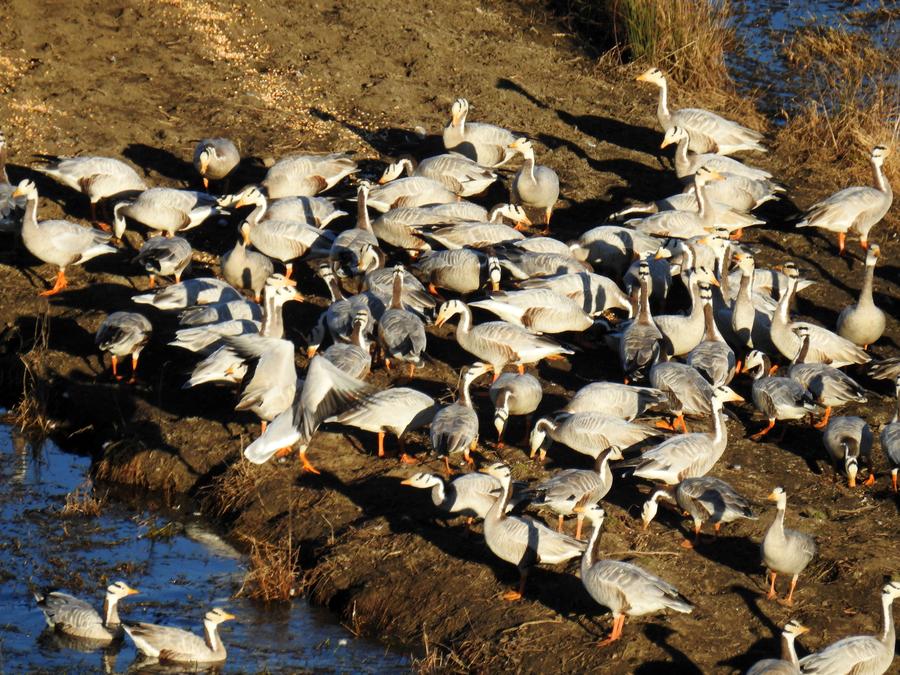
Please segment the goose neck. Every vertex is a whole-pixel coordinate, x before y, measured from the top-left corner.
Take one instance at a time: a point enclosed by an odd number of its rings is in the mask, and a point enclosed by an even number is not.
[[[364,189],[361,189],[358,194],[357,205],[357,220],[356,227],[359,229],[372,231],[371,222],[369,216],[367,207],[368,195],[368,191]]]
[[[26,201],[26,205],[23,220],[23,229],[38,229],[37,214],[37,206],[38,198],[36,193],[30,193]]]
[[[211,621],[204,620],[204,633],[205,641],[209,649],[214,652],[217,652],[223,647],[218,635],[217,624]]]
[[[864,280],[863,285],[860,292],[859,305],[870,307],[874,306],[873,293],[873,286],[875,265],[874,262],[870,265],[866,265]]]
[[[669,127],[670,115],[667,103],[668,88],[666,79],[664,77],[659,84],[659,93],[657,111],[657,115],[664,128]]]
[[[703,305],[703,309],[705,325],[705,333],[704,340],[712,342],[720,342],[724,340],[717,327],[714,316],[713,307],[711,302],[705,302]]]
[[[533,182],[535,181],[535,158],[533,150],[527,150],[523,152],[524,160],[524,170],[528,175],[530,180]]]
[[[433,503],[438,507],[441,507],[448,503],[447,495],[447,491],[453,491],[454,489],[451,483],[445,491],[445,484],[442,479],[438,479],[437,483],[433,486],[431,495]]]
[[[795,643],[796,636],[790,632],[784,632],[782,636],[782,648],[781,657],[783,661],[787,661],[796,667],[799,667],[799,660],[797,656],[794,643]]]
[[[892,190],[889,182],[880,164],[873,160],[872,163],[874,174],[876,184],[879,190],[889,196],[892,196]]]
[[[887,646],[893,652],[895,641],[895,627],[892,609],[893,597],[887,594],[883,594],[882,598],[883,618],[883,630],[881,638],[881,642]]]
[[[501,493],[491,508],[485,516],[485,520],[491,520],[495,522],[499,522],[507,517],[507,508],[509,503],[511,492],[511,482],[509,478],[499,479],[501,487]]]
[[[402,309],[403,307],[401,299],[403,290],[403,273],[396,273],[393,278],[392,291],[392,296],[390,306],[391,309]]]
[[[7,157],[7,147],[5,141],[0,142],[0,183],[4,183],[9,184],[10,182],[6,169]]]
[[[653,323],[649,300],[650,292],[649,279],[643,277],[640,282],[640,287],[638,303],[639,304],[637,321],[640,323],[649,324]]]
[[[117,608],[118,598],[111,596],[107,596],[104,601],[103,609],[104,617],[104,626],[108,627],[117,625],[121,623]]]
[[[460,316],[456,332],[457,338],[459,341],[460,336],[468,336],[472,326],[473,319],[471,310],[464,303],[460,303],[461,307],[456,311]]]
[[[283,303],[278,300],[273,292],[266,292],[264,296],[263,315],[260,333],[263,337],[279,338],[283,337],[283,322],[282,309]]]
[[[601,518],[595,521],[591,521],[593,526],[589,540],[583,556],[581,566],[583,578],[584,572],[590,569],[596,561],[601,558],[600,548],[603,519]]]
[[[267,210],[267,201],[265,198],[261,198],[254,202],[254,208],[245,220],[252,226],[258,225],[264,216]]]

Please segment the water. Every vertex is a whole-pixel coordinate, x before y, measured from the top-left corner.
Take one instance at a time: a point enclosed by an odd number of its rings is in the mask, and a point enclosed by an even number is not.
[[[203,613],[213,606],[222,606],[239,618],[223,624],[220,633],[229,653],[224,672],[258,672],[262,671],[382,673],[409,672],[409,659],[372,641],[356,638],[337,623],[331,614],[298,601],[289,605],[267,605],[229,598],[239,586],[245,570],[245,559],[197,518],[178,519],[155,512],[137,512],[109,501],[99,517],[63,517],[59,514],[67,495],[85,481],[90,460],[60,450],[50,441],[35,452],[5,426],[0,427],[0,513],[4,536],[0,540],[0,672],[126,672],[138,656],[127,637],[119,653],[82,652],[60,643],[59,638],[45,628],[43,616],[35,604],[31,590],[56,586],[101,607],[106,585],[120,579],[141,591],[119,604],[122,620],[138,620],[177,626],[200,633]],[[162,527],[179,533],[165,538],[150,538],[147,533]]]

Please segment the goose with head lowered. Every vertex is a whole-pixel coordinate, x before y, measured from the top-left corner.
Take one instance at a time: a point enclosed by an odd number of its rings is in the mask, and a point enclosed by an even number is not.
[[[210,181],[221,181],[227,179],[240,163],[240,153],[236,145],[230,139],[221,137],[200,139],[195,147],[193,158],[193,166],[202,179],[204,190],[208,190]]]
[[[443,144],[446,149],[463,155],[485,167],[495,168],[509,161],[516,153],[509,146],[516,141],[515,135],[507,130],[491,124],[467,122],[470,105],[466,99],[460,98],[451,105],[451,122],[443,129]]]
[[[816,403],[812,394],[797,380],[787,377],[772,376],[771,361],[766,354],[758,350],[753,350],[746,358],[742,371],[753,376],[752,399],[757,409],[764,414],[768,422],[767,426],[750,437],[754,440],[758,440],[769,433],[778,420],[793,420],[802,419],[808,415],[821,413],[821,409]]]

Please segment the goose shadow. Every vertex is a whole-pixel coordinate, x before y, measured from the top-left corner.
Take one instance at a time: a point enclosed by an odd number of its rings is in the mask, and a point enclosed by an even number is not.
[[[766,626],[770,633],[770,637],[757,639],[745,652],[718,661],[717,665],[729,667],[740,672],[745,672],[759,660],[767,658],[777,658],[780,654],[780,627],[763,612],[759,605],[761,594],[747,587],[734,584],[728,589],[739,596],[744,601],[752,615],[762,624]]]
[[[142,168],[146,174],[155,173],[166,178],[179,182],[185,185],[194,185],[201,184],[198,175],[194,170],[193,161],[184,159],[167,150],[141,143],[131,143],[125,147],[122,152],[123,156]]]
[[[426,157],[443,153],[444,149],[442,137],[436,134],[429,134],[423,137],[411,130],[393,127],[387,127],[372,131],[347,121],[313,106],[309,111],[311,115],[323,121],[339,124],[365,142],[382,155],[389,155],[406,152],[418,157]]]
[[[676,633],[673,629],[655,623],[645,624],[643,631],[647,639],[662,649],[671,657],[667,661],[649,661],[642,664],[634,670],[634,675],[670,675],[674,671],[681,675],[702,675],[702,670],[683,652],[669,643],[670,636]]]
[[[636,125],[612,118],[589,114],[575,115],[557,108],[556,113],[560,120],[579,131],[595,138],[600,141],[611,143],[619,147],[628,149],[647,154],[658,158],[662,156],[660,147],[663,137],[662,132],[642,125]]]

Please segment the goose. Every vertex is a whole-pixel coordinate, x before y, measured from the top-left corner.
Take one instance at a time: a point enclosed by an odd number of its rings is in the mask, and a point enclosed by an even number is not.
[[[498,434],[497,448],[502,448],[504,444],[503,439],[510,415],[526,415],[525,428],[530,428],[530,417],[540,404],[543,394],[541,382],[531,374],[502,373],[492,384],[489,390],[489,395],[492,403],[495,407],[494,418],[494,426]]]
[[[140,313],[123,311],[118,311],[108,315],[97,330],[95,337],[95,344],[104,352],[109,352],[111,356],[113,377],[118,380],[123,379],[117,371],[118,357],[130,355],[132,363],[132,375],[128,383],[134,383],[140,354],[152,335],[152,325],[149,320]]]
[[[152,293],[143,294],[131,297],[133,302],[141,304],[149,304],[161,310],[168,310],[185,309],[189,307],[241,299],[241,293],[225,281],[213,278],[197,278],[183,281],[169,286]]]
[[[181,275],[190,264],[193,252],[189,242],[181,237],[168,237],[154,236],[145,241],[133,261],[143,267],[150,274],[149,287],[154,288],[156,284],[156,276],[174,276],[176,284],[181,281]]]
[[[806,213],[805,217],[796,227],[815,227],[838,233],[839,253],[843,255],[847,232],[854,232],[860,235],[860,244],[865,250],[868,246],[868,233],[887,213],[892,205],[893,195],[891,187],[882,169],[884,161],[889,152],[887,148],[879,145],[874,147],[870,156],[875,178],[876,188],[857,186],[843,189],[811,207]]]
[[[147,186],[133,168],[120,160],[110,157],[83,157],[57,158],[48,165],[34,168],[39,172],[49,176],[68,187],[89,197],[92,222],[97,223],[96,204],[106,198],[125,196],[147,190]]]
[[[472,326],[472,313],[468,306],[460,300],[450,300],[440,306],[434,325],[438,328],[455,316],[461,316],[456,331],[456,340],[461,347],[481,360],[494,366],[494,381],[508,363],[519,367],[520,373],[524,372],[524,366],[545,359],[555,360],[574,353],[547,338],[535,335],[523,328],[503,321],[487,322],[476,326]]]
[[[369,193],[369,206],[377,211],[383,213],[398,207],[414,207],[450,203],[458,200],[458,195],[446,187],[440,181],[420,176],[413,176],[395,180],[379,186],[372,187]]]
[[[208,190],[210,181],[219,181],[227,179],[237,167],[241,159],[237,146],[229,139],[221,137],[201,139],[194,148],[193,163],[195,169],[202,178],[204,190]]]
[[[369,195],[369,187],[365,184],[361,184],[357,193],[357,221],[355,227],[344,231],[337,235],[331,245],[329,256],[333,268],[339,277],[353,276],[358,273],[364,272],[371,268],[371,264],[367,260],[365,253],[378,247],[378,240],[373,231],[368,213]]]
[[[557,532],[563,532],[564,516],[576,515],[576,527],[575,538],[580,541],[585,509],[599,503],[612,488],[613,476],[609,466],[610,461],[622,460],[623,456],[620,449],[611,446],[597,454],[593,469],[589,470],[579,469],[566,469],[527,489],[526,495],[532,498],[532,503],[541,506],[545,506],[558,515]]]
[[[474,222],[501,222],[505,218],[517,224],[526,225],[531,224],[521,206],[510,204],[499,204],[489,210],[468,200],[460,200],[453,202],[419,207],[418,211],[432,218],[437,217],[448,219],[464,220]]]
[[[519,137],[508,147],[523,156],[524,163],[512,180],[510,186],[511,203],[521,204],[529,208],[540,209],[543,213],[543,222],[547,227],[548,232],[552,212],[559,197],[560,188],[559,179],[555,171],[546,166],[536,164],[533,145],[527,138]]]
[[[836,368],[850,365],[867,363],[872,359],[865,351],[850,341],[822,327],[806,322],[790,321],[790,304],[798,289],[799,272],[791,261],[782,266],[788,275],[788,283],[786,291],[780,298],[771,322],[770,336],[773,343],[785,358],[792,360],[796,358],[801,348],[801,340],[797,333],[798,329],[805,326],[809,332],[809,347],[806,357],[806,361],[828,363]]]
[[[491,367],[481,362],[463,368],[460,374],[461,382],[458,393],[458,398],[454,403],[438,410],[431,422],[430,431],[430,440],[433,448],[444,460],[448,475],[452,474],[449,462],[449,456],[462,451],[467,464],[474,465],[469,452],[477,447],[479,432],[479,423],[477,414],[473,407],[470,392],[471,385],[476,379],[490,371]]]
[[[323,356],[344,372],[362,380],[369,374],[371,367],[371,355],[366,337],[366,331],[369,321],[370,315],[367,309],[361,309],[356,312],[353,321],[353,327],[350,337],[350,341],[346,343],[336,342],[323,352]]]
[[[14,198],[13,194],[16,189],[11,183],[6,170],[7,152],[7,144],[5,134],[0,129],[0,231],[11,232],[17,231],[21,217],[20,211],[24,210],[25,202],[20,198]]]
[[[775,585],[777,574],[793,575],[789,593],[784,602],[788,607],[793,605],[793,595],[799,575],[816,555],[817,549],[815,541],[812,536],[799,531],[785,528],[784,521],[787,499],[787,495],[783,488],[777,487],[769,494],[768,499],[777,503],[777,512],[761,543],[762,560],[770,575],[771,583],[767,597],[773,600],[776,596]]]
[[[261,183],[269,199],[276,199],[299,196],[314,196],[333,187],[345,177],[358,171],[357,165],[348,154],[332,153],[327,155],[294,155],[283,158],[269,168],[265,177]]]
[[[678,507],[692,518],[694,533],[694,542],[686,539],[681,543],[683,548],[692,548],[699,544],[702,525],[708,521],[713,523],[715,533],[718,534],[722,523],[729,523],[741,519],[756,520],[755,516],[748,500],[737,492],[732,486],[720,479],[708,476],[686,478],[677,485],[674,496],[667,490],[656,490],[642,508],[642,516],[643,529],[647,529],[658,512],[658,500],[662,499],[676,503]]]
[[[465,516],[470,519],[485,517],[496,500],[496,493],[501,488],[500,481],[484,473],[474,472],[459,476],[452,481],[446,483],[441,477],[433,474],[417,473],[402,481],[401,484],[421,489],[429,489],[434,506],[448,513]]]
[[[378,321],[378,339],[383,351],[385,366],[390,371],[392,360],[407,362],[409,366],[409,378],[413,376],[416,366],[423,366],[423,355],[426,349],[427,338],[424,325],[417,315],[404,309],[402,301],[404,270],[403,266],[395,266],[393,276],[393,292],[390,304]]]
[[[881,446],[888,460],[891,467],[891,474],[892,488],[895,495],[898,491],[898,471],[900,471],[900,373],[895,380],[895,396],[897,400],[895,412],[890,422],[883,427],[880,436]]]
[[[328,198],[305,196],[296,196],[269,200],[264,219],[277,220],[290,220],[308,223],[319,228],[327,227],[335,220],[348,214],[347,212],[337,208],[332,200]]]
[[[138,651],[151,658],[164,662],[204,664],[224,662],[226,658],[226,649],[218,634],[218,627],[221,623],[237,618],[221,608],[214,608],[205,614],[203,623],[204,627],[204,634],[202,638],[191,632],[176,628],[141,622],[129,623],[124,624],[124,630],[134,643]]]
[[[753,180],[764,181],[773,179],[772,174],[764,170],[748,166],[735,159],[718,154],[688,154],[688,148],[691,136],[687,130],[681,127],[673,126],[667,130],[660,147],[664,148],[672,144],[676,144],[675,163],[676,174],[679,179],[686,180],[693,175],[702,167],[713,170],[721,175],[727,173],[744,177]]]
[[[805,656],[799,663],[802,673],[816,674],[837,673],[852,673],[856,675],[880,675],[889,671],[894,660],[896,637],[892,608],[894,600],[900,596],[900,583],[893,581],[884,586],[881,595],[883,628],[879,636],[854,636],[841,639],[821,651]]]
[[[215,198],[205,193],[162,187],[155,187],[146,190],[135,196],[120,200],[113,208],[114,230],[115,237],[122,238],[126,229],[126,217],[138,222],[152,230],[171,238],[175,233],[195,228],[211,217],[224,213]]]
[[[464,295],[478,291],[489,283],[494,291],[499,290],[502,272],[497,256],[471,249],[461,248],[452,250],[434,251],[423,257],[413,267],[428,284],[429,291],[436,296],[438,288],[446,289]]]
[[[649,69],[636,78],[639,81],[654,84],[659,87],[660,92],[657,110],[657,116],[663,131],[669,131],[672,127],[679,126],[689,131],[691,135],[690,149],[695,152],[708,152],[728,155],[742,151],[756,151],[765,152],[766,148],[761,143],[763,137],[761,133],[738,124],[707,110],[691,108],[680,109],[670,113],[667,103],[668,88],[666,78],[662,71],[655,67]]]
[[[719,331],[714,318],[711,292],[708,286],[701,288],[700,294],[704,316],[705,334],[702,341],[688,353],[686,363],[699,372],[715,387],[729,384],[734,377],[737,363],[735,353],[728,345]]]
[[[509,467],[502,463],[495,463],[484,469],[485,473],[495,478],[501,483],[501,493],[484,517],[484,536],[489,549],[498,557],[517,566],[520,576],[518,589],[505,592],[502,597],[506,600],[513,601],[522,599],[530,568],[539,563],[558,564],[579,556],[585,549],[585,543],[555,531],[543,523],[528,517],[521,517],[508,514],[507,509],[511,495],[511,473]]]
[[[470,307],[477,307],[488,311],[511,324],[519,325],[535,333],[582,332],[593,326],[593,319],[584,312],[577,302],[550,289],[536,289],[493,293],[489,298],[468,303]]]
[[[406,432],[415,430],[430,423],[438,410],[438,405],[432,397],[413,389],[405,387],[395,387],[374,392],[355,402],[351,407],[327,420],[377,433],[378,437],[378,457],[384,457],[384,437],[387,432],[397,436],[401,452],[401,461],[405,463],[416,463],[415,459],[406,454],[403,436]]]
[[[35,592],[34,596],[38,606],[43,613],[48,626],[56,631],[72,637],[105,643],[109,643],[122,636],[122,627],[118,612],[118,602],[128,596],[138,594],[137,590],[130,587],[124,582],[118,581],[108,586],[103,605],[103,614],[98,613],[89,603],[61,591],[50,591],[45,593]]]
[[[584,514],[593,527],[580,567],[582,583],[589,594],[597,603],[610,609],[613,616],[612,632],[608,638],[598,643],[597,647],[604,647],[620,639],[622,634],[626,616],[641,616],[669,609],[682,613],[692,613],[693,607],[679,591],[672,585],[632,563],[602,559],[600,549],[600,535],[605,517],[605,511],[597,505],[591,505],[585,508]]]
[[[801,675],[799,663],[794,644],[797,637],[810,630],[794,619],[786,624],[782,632],[782,647],[780,659],[766,659],[756,662],[744,675]]]
[[[619,279],[635,258],[643,259],[649,254],[655,254],[659,248],[660,240],[650,235],[619,225],[602,225],[583,232],[570,246],[573,255],[577,260],[587,262],[593,266],[598,273],[607,274]]]
[[[681,356],[689,354],[703,339],[706,329],[704,303],[711,303],[712,294],[708,282],[718,283],[710,273],[702,268],[687,272],[688,285],[691,295],[691,306],[689,314],[671,314],[659,315],[654,318],[655,324],[663,336],[663,340],[667,353],[672,356]]]
[[[768,356],[759,350],[753,350],[748,355],[744,363],[742,371],[753,375],[752,396],[755,407],[766,416],[768,423],[766,427],[751,436],[751,440],[759,440],[770,432],[777,420],[791,420],[802,419],[810,414],[818,414],[822,409],[817,405],[813,396],[798,380],[787,377],[776,377],[771,375],[771,362]]]
[[[187,308],[178,315],[179,325],[184,326],[193,326],[238,319],[261,321],[263,317],[263,309],[258,303],[241,299]]]
[[[569,245],[557,239],[547,236],[532,236],[519,240],[511,244],[522,251],[541,254],[548,253],[565,257],[572,257],[572,253]]]
[[[516,229],[500,222],[462,222],[444,226],[427,226],[420,228],[419,235],[427,240],[432,241],[447,249],[453,249],[466,247],[480,249],[484,249],[503,243],[521,241],[525,236]]]
[[[608,277],[586,271],[579,272],[559,274],[554,276],[531,279],[520,282],[519,287],[524,289],[545,288],[575,300],[584,312],[591,315],[601,314],[614,309],[621,310],[629,316],[633,313],[630,299],[613,280]]]
[[[833,465],[836,477],[841,463],[848,478],[848,486],[852,488],[856,486],[856,479],[861,463],[866,465],[869,472],[868,479],[863,483],[868,486],[874,485],[875,481],[872,458],[873,433],[866,421],[859,417],[853,416],[836,416],[831,418],[823,435],[823,442]]]
[[[650,287],[650,274],[648,261],[642,261],[639,271],[640,290],[637,316],[633,322],[629,324],[621,334],[619,345],[620,360],[627,385],[629,380],[638,380],[643,378],[659,359],[663,341],[663,336],[652,317],[649,303]]]
[[[268,256],[253,250],[247,250],[250,243],[250,228],[242,226],[240,236],[234,247],[222,255],[220,259],[220,267],[223,278],[234,287],[238,289],[251,291],[257,303],[261,301],[262,293],[266,281],[274,272],[274,264]]]
[[[857,382],[843,372],[829,365],[821,363],[804,363],[810,345],[808,328],[800,326],[797,331],[803,341],[795,362],[790,366],[789,377],[797,381],[809,391],[818,405],[826,407],[822,420],[814,425],[817,429],[825,427],[828,423],[832,409],[852,402],[859,403],[867,402],[865,391]]]
[[[886,324],[886,317],[884,312],[875,305],[872,293],[874,272],[875,266],[880,255],[880,247],[876,244],[871,244],[868,249],[865,264],[865,276],[858,302],[843,309],[840,314],[837,321],[837,331],[838,335],[865,349],[871,344],[880,339],[884,332]]]
[[[766,308],[771,306],[770,315],[774,312],[774,308],[778,301],[785,293],[789,285],[790,277],[795,271],[790,269],[791,264],[796,268],[795,263],[790,262],[784,264],[781,269],[754,268],[751,288],[754,298],[754,304],[761,309],[760,296],[767,296]],[[738,268],[731,272],[727,287],[733,290],[728,300],[734,301],[743,272],[739,265]],[[815,284],[813,280],[803,279],[797,277],[797,293]],[[745,249],[737,252],[733,258],[738,262],[743,258],[753,259],[753,255]]]
[[[297,376],[294,364],[294,344],[288,340],[272,337],[239,335],[225,337],[225,345],[245,362],[256,363],[252,375],[245,385],[234,410],[249,410],[261,420],[261,432],[265,432],[268,423],[291,406],[295,397],[297,386]]]
[[[590,272],[590,268],[582,262],[571,256],[552,253],[535,253],[522,248],[517,244],[524,240],[517,242],[508,242],[494,247],[502,268],[509,272],[510,276],[519,281],[540,277],[556,276],[562,274]]]
[[[660,421],[656,425],[676,431],[679,425],[686,434],[688,432],[684,416],[708,418],[713,411],[712,402],[715,393],[718,389],[726,396],[725,401],[742,401],[743,399],[732,390],[724,385],[714,386],[695,368],[689,365],[671,361],[663,361],[650,368],[649,379],[650,385],[668,397],[668,411],[675,416],[671,425]]]
[[[875,379],[885,379],[894,380],[900,373],[900,357],[891,357],[872,364],[869,369],[869,375]]]
[[[631,421],[650,409],[669,404],[667,393],[651,387],[643,387],[611,382],[594,382],[579,389],[562,410],[570,413],[585,412],[597,412]]]
[[[725,401],[733,400],[734,393],[724,387],[716,389],[711,403],[714,428],[712,433],[686,433],[672,437],[646,451],[639,457],[621,462],[618,466],[630,469],[634,476],[675,486],[686,478],[703,476],[713,467],[725,450],[728,437],[723,406]]]
[[[310,359],[315,354],[325,338],[326,332],[330,334],[334,341],[349,341],[354,317],[359,310],[367,310],[372,320],[367,325],[366,334],[374,334],[375,322],[379,320],[385,311],[385,305],[383,299],[373,293],[366,291],[345,298],[334,273],[329,263],[325,262],[318,266],[317,273],[327,283],[333,301],[321,314],[309,337],[307,352]]]
[[[393,295],[394,287],[394,275],[395,269],[384,266],[386,259],[382,250],[366,245],[362,249],[362,267],[369,270],[364,275],[361,286],[362,291],[370,293],[382,300],[386,304],[390,303]],[[437,303],[434,298],[416,276],[401,265],[399,271],[402,277],[401,300],[404,306],[410,311],[423,319],[431,315]]]
[[[578,452],[596,458],[602,452],[611,447],[626,449],[655,436],[659,436],[662,432],[654,428],[628,422],[620,418],[600,412],[576,412],[575,413],[559,412],[551,416],[539,419],[532,430],[530,437],[531,458],[540,450],[539,460],[544,461],[547,451],[554,440]]]
[[[405,158],[393,163],[389,164],[379,180],[379,184],[387,183],[399,177],[405,169],[408,176],[419,176],[432,179],[442,183],[445,187],[461,197],[477,195],[483,192],[497,180],[497,174],[461,154],[452,152],[427,158],[416,164],[412,159]]]
[[[116,249],[108,245],[110,235],[91,228],[87,228],[65,220],[37,220],[38,191],[34,182],[26,179],[20,182],[12,194],[13,198],[25,197],[26,205],[21,232],[23,242],[28,251],[43,262],[56,265],[59,269],[52,289],[42,291],[39,295],[46,297],[57,294],[68,286],[65,271],[67,266],[81,264],[97,256],[114,253]]]
[[[419,229],[423,226],[463,222],[462,220],[441,215],[433,215],[424,209],[412,207],[401,207],[390,210],[376,218],[371,224],[371,228],[379,242],[403,250],[412,258],[417,258],[421,255],[432,250],[431,244],[420,235]]]
[[[469,111],[469,102],[461,97],[453,103],[451,109],[451,121],[443,130],[443,142],[445,149],[459,153],[485,167],[495,168],[508,162],[516,153],[509,147],[517,138],[510,131],[494,125],[481,123],[467,123],[466,119]]]
[[[716,312],[716,317],[732,344],[744,354],[753,347],[757,347],[767,352],[773,352],[777,350],[770,340],[771,316],[775,309],[769,309],[770,296],[754,292],[757,276],[754,256],[745,252],[738,252],[735,256],[738,267],[739,280],[732,276],[728,278],[729,288],[737,288],[733,298],[725,298],[731,305]],[[765,297],[765,303],[762,307],[758,297]]]

